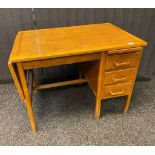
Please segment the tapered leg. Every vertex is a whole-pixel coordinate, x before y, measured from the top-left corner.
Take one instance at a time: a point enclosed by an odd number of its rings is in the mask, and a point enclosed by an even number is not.
[[[19,74],[21,81],[21,82],[23,89],[25,97],[26,105],[30,121],[32,130],[34,132],[36,132],[36,127],[35,120],[32,107],[31,100],[29,93],[28,87],[25,75],[24,70],[21,63],[18,63],[17,65],[19,73]]]
[[[128,111],[128,110],[130,103],[131,98],[134,85],[137,73],[140,61],[142,53],[142,49],[140,52],[139,50],[139,55],[136,61],[138,62],[135,68],[136,68],[135,72],[133,73],[134,81],[132,83],[131,87],[130,94],[127,96],[126,101],[124,105],[124,113],[127,113]]]
[[[128,110],[130,103],[131,98],[131,94],[127,96],[126,101],[124,107],[124,112],[127,113],[128,111]]]
[[[104,69],[105,65],[106,55],[102,53],[101,55],[100,64],[99,62],[98,77],[97,89],[96,100],[95,114],[95,118],[98,119],[99,119],[100,115],[101,105],[102,95],[103,91],[102,93],[103,87],[104,73]]]
[[[16,72],[13,64],[9,62],[8,65],[9,68],[14,81],[18,92],[21,99],[22,100],[24,100],[25,97],[24,96],[21,84]]]
[[[96,97],[96,101],[95,114],[95,119],[99,119],[100,115],[101,103],[101,98],[100,97]]]

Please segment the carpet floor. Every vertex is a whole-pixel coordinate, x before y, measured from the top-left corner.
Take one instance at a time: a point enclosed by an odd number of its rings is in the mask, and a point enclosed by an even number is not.
[[[97,122],[94,118],[95,98],[87,84],[70,86],[45,90],[40,91],[33,95],[33,105],[38,129],[37,133],[32,133],[26,109],[24,103],[20,101],[20,99],[16,90],[14,84],[6,84],[0,85],[0,145],[155,145],[155,77],[152,81],[146,82],[136,82],[131,101],[131,105],[127,114],[122,114],[122,108],[124,101],[124,97],[105,100],[102,103],[101,117]]]

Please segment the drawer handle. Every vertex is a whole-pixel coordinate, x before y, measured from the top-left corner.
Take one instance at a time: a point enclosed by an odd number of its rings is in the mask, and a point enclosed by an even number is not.
[[[111,91],[110,92],[111,95],[113,96],[120,95],[124,94],[124,90],[123,90],[119,92],[115,92],[115,93]]]
[[[130,65],[130,61],[126,62],[122,62],[122,63],[115,62],[116,67],[123,66]]]
[[[124,77],[119,79],[112,77],[112,79],[114,82],[118,82],[125,81],[127,78],[127,76]]]

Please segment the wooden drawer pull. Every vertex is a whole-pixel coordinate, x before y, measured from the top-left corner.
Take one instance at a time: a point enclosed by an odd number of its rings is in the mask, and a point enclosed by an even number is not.
[[[127,78],[127,76],[124,77],[119,79],[112,77],[112,79],[114,82],[118,82],[125,81]]]
[[[130,65],[130,61],[126,62],[122,62],[122,63],[115,62],[115,66],[117,67],[122,66]]]
[[[114,93],[115,92],[110,91],[110,94],[113,96],[120,95],[124,94],[124,90],[122,90],[122,91]]]

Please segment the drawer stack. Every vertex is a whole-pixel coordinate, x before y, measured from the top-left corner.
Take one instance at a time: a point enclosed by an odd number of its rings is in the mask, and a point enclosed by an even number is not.
[[[139,62],[140,56],[140,51],[136,51],[136,52],[116,54],[107,54],[107,58],[106,59],[104,75],[103,90],[102,97],[103,99],[110,98],[127,95],[132,91],[132,87],[135,80],[137,70],[137,66]]]

